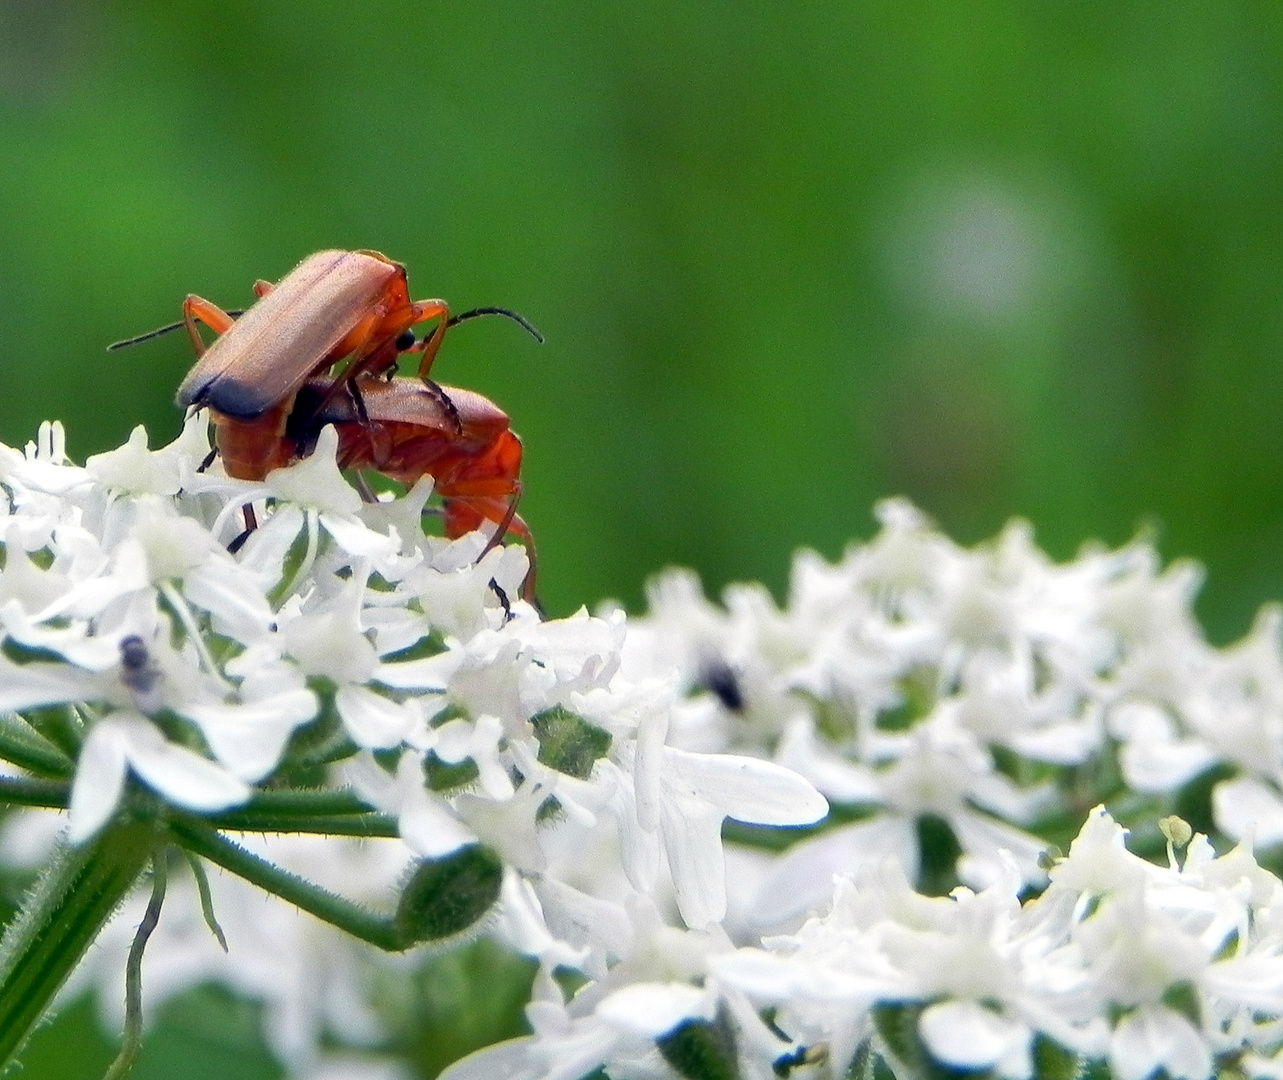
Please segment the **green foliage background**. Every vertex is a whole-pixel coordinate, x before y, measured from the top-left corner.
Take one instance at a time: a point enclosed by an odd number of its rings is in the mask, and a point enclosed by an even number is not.
[[[323,246],[378,248],[408,265],[414,295],[517,308],[548,335],[542,349],[498,319],[452,331],[434,374],[491,396],[508,410],[527,447],[525,513],[541,544],[541,593],[554,614],[613,595],[637,607],[645,577],[671,561],[697,567],[712,590],[733,579],[762,579],[781,592],[791,550],[808,544],[831,556],[870,530],[873,499],[904,492],[965,542],[991,534],[1013,513],[1032,519],[1042,544],[1063,557],[1089,536],[1116,543],[1153,528],[1168,555],[1193,554],[1210,569],[1201,609],[1218,641],[1241,634],[1259,602],[1283,594],[1283,8],[1271,3],[1100,0],[952,3],[658,0],[644,5],[555,0],[479,4],[214,0],[0,0],[0,440],[21,444],[47,416],[66,420],[78,458],[116,444],[141,421],[159,444],[179,427],[171,394],[192,360],[181,334],[109,356],[103,345],[173,319],[186,292],[242,307],[256,278],[276,279]]]
[[[376,247],[408,264],[415,295],[517,307],[548,334],[542,349],[500,321],[453,333],[436,372],[504,404],[527,445],[527,513],[541,541],[545,599],[558,613],[611,594],[636,603],[644,576],[671,561],[697,566],[712,585],[752,577],[782,586],[790,550],[805,543],[834,556],[851,536],[868,534],[872,499],[907,492],[963,540],[989,535],[1012,513],[1030,516],[1045,544],[1063,556],[1089,535],[1117,542],[1152,523],[1170,553],[1193,553],[1211,568],[1206,610],[1217,635],[1237,634],[1260,599],[1282,592],[1283,140],[1280,136],[1283,11],[1253,3],[814,3],[484,4],[4,1],[0,27],[0,439],[23,442],[45,416],[67,420],[78,456],[116,444],[140,420],[162,439],[178,427],[170,395],[192,359],[180,336],[107,356],[104,344],[172,319],[187,291],[242,306],[256,277],[277,278],[321,246]]]

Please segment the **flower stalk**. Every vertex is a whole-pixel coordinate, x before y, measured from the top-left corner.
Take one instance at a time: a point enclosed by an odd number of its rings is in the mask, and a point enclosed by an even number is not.
[[[125,821],[105,829],[93,843],[79,848],[62,843],[0,943],[0,1065],[10,1063],[68,976],[140,877],[163,839],[151,822]]]
[[[170,826],[173,836],[189,852],[203,858],[360,940],[388,952],[401,951],[408,946],[399,935],[392,917],[377,914],[269,862],[212,829],[192,820],[174,820]]]

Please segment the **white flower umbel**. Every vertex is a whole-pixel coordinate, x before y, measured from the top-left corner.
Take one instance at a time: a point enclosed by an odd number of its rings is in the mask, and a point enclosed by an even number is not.
[[[397,824],[412,849],[428,860],[448,859],[479,844],[557,895],[543,836],[560,828],[644,833],[651,853],[665,857],[686,922],[714,933],[726,903],[719,826],[726,815],[758,823],[809,824],[827,804],[805,780],[777,764],[723,754],[697,754],[663,745],[672,691],[662,680],[636,688],[618,678],[624,615],[545,621],[519,595],[528,564],[522,549],[488,548],[485,536],[405,542],[396,530],[418,522],[427,488],[368,512],[336,467],[334,432],[323,432],[314,455],[254,486],[202,470],[208,447],[191,421],[174,445],[152,452],[140,428],[123,447],[78,468],[67,461],[56,425],[23,455],[0,447],[5,559],[0,578],[0,706],[11,715],[0,732],[0,752],[40,774],[65,775],[72,843],[91,845],[114,823],[175,818],[175,841],[195,837],[208,857],[255,872],[252,856],[181,823],[269,798],[324,799],[315,788],[292,789],[298,770],[314,785],[318,765],[340,763],[333,775]],[[243,506],[254,503],[259,527],[237,551],[226,548]],[[632,1014],[631,964],[619,970],[621,1018]],[[340,787],[325,806],[376,817]],[[556,952],[605,973],[605,953]],[[621,716],[630,709],[657,719],[645,732]],[[632,861],[635,878],[655,883],[657,865]],[[607,726],[577,711],[594,695]],[[703,992],[678,983],[674,1000],[705,999]],[[153,959],[170,949],[163,936],[153,942]],[[644,1044],[654,1022],[633,1033]]]
[[[1142,1080],[1157,1073],[1202,1080],[1225,1068],[1283,1077],[1283,885],[1251,853],[1283,835],[1283,649],[1273,608],[1238,646],[1210,646],[1189,609],[1199,572],[1185,562],[1164,568],[1144,541],[1052,563],[1020,522],[978,548],[958,547],[902,500],[880,505],[881,533],[832,562],[801,552],[783,606],[758,585],[735,585],[713,604],[688,572],[670,571],[650,585],[651,614],[631,621],[615,610],[548,621],[520,597],[527,554],[475,534],[451,540],[421,534],[429,484],[366,504],[337,467],[335,433],[322,433],[315,454],[252,485],[223,476],[196,418],[173,445],[152,451],[141,428],[122,447],[76,467],[55,424],[22,452],[0,446],[0,788],[16,802],[70,811],[66,834],[85,858],[134,829],[242,875],[215,879],[212,899],[232,953],[224,955],[195,913],[199,879],[175,874],[166,916],[148,948],[154,1002],[213,978],[264,1004],[268,1042],[296,1077],[349,1066],[339,1053],[404,1043],[388,975],[410,969],[311,925],[298,906],[388,951],[485,932],[538,962],[527,1035],[453,1065],[450,1079],[573,1080],[600,1067],[607,1076],[824,1080],[886,1068],[906,1077],[943,1067],[1026,1080],[1046,1061]],[[1126,808],[1139,845],[1162,860],[1158,823],[1179,801],[1241,844],[1220,846],[1169,821],[1165,863],[1128,851],[1124,831],[1096,803]],[[137,901],[77,978],[114,1002],[140,905]],[[0,863],[36,860],[48,833],[21,843],[26,816],[10,815],[0,840]],[[249,503],[260,527],[230,552]],[[244,833],[317,833],[262,846]],[[1047,840],[1078,835],[1064,858]],[[261,886],[288,900],[249,900]]]
[[[764,950],[746,949],[713,960],[719,978],[773,1008],[780,1028],[803,1043],[827,1045],[836,1076],[874,1033],[872,1010],[880,1003],[920,1003],[916,1031],[922,1047],[940,1064],[1019,1078],[1033,1075],[1032,1046],[1036,1034],[1086,1058],[1107,1058],[1114,1076],[1142,1080],[1162,1067],[1171,1075],[1207,1080],[1219,1055],[1232,1059],[1247,1050],[1273,1053],[1281,1037],[1278,1020],[1283,1010],[1283,966],[1277,922],[1283,885],[1240,849],[1216,859],[1205,838],[1195,837],[1183,866],[1158,867],[1125,851],[1122,830],[1097,810],[1065,859],[1052,868],[1050,890],[1021,907],[1016,869],[980,894],[959,888],[947,900],[913,893],[894,859],[839,882],[829,914],[808,922],[796,935],[767,939]],[[888,1045],[887,1052],[903,1058],[912,1046]]]
[[[1201,574],[1188,562],[1163,569],[1152,549],[1140,540],[1114,552],[1089,546],[1072,562],[1056,565],[1036,549],[1028,526],[1015,522],[990,544],[967,550],[952,543],[906,502],[892,499],[877,508],[883,531],[869,544],[851,547],[835,565],[804,551],[796,560],[787,604],[780,609],[760,586],[731,586],[722,609],[706,601],[689,572],[669,571],[650,586],[651,614],[631,622],[621,668],[633,680],[677,673],[684,698],[673,711],[671,744],[712,751],[728,748],[783,763],[815,783],[850,823],[795,849],[744,903],[761,927],[783,924],[823,905],[831,875],[895,854],[912,879],[920,871],[919,835],[926,821],[944,822],[959,850],[954,872],[980,889],[1000,875],[999,852],[1013,854],[1026,885],[1043,881],[1036,857],[1044,845],[1029,825],[1072,813],[1075,778],[1118,755],[1126,776],[1141,791],[1171,793],[1218,764],[1236,771],[1213,792],[1217,820],[1230,835],[1273,844],[1283,837],[1283,677],[1278,612],[1268,607],[1245,642],[1221,651],[1207,644],[1190,609]]]

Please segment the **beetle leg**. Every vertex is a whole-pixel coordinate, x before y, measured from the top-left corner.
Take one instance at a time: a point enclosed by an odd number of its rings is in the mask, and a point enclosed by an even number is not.
[[[495,522],[498,527],[479,556],[478,561],[511,534],[517,537],[526,549],[529,562],[529,570],[522,584],[522,598],[531,603],[542,615],[543,611],[535,593],[537,562],[534,539],[528,524],[515,512],[521,496],[521,483],[514,481],[511,493],[501,514],[499,510],[501,496],[459,496],[445,495],[446,537],[456,537],[479,526],[484,521]]]
[[[218,334],[226,332],[234,323],[234,319],[230,314],[211,302],[193,294],[189,294],[184,301],[183,307],[184,317],[183,321],[198,357],[203,355],[207,348],[196,327],[196,321],[203,322]]]
[[[413,318],[407,323],[407,327],[434,318],[440,318],[437,326],[421,341],[406,352],[417,352],[422,354],[418,374],[426,383],[428,374],[449,324],[449,309],[446,301],[438,299],[419,301],[413,305]]]
[[[495,593],[505,614],[505,624],[511,621],[514,617],[509,599],[506,593],[493,576],[488,583],[489,588]]]
[[[359,394],[356,390],[356,383],[359,378],[388,370],[395,372],[395,362],[396,354],[394,340],[371,349],[370,344],[378,324],[367,318],[342,344],[343,355],[350,355],[351,359],[341,370],[319,402],[316,412],[321,413],[333,403],[345,386],[354,392],[350,396],[361,415],[362,424],[369,424]]]
[[[213,446],[195,471],[199,473],[206,471],[217,457],[218,451],[217,446]]]
[[[541,617],[545,617],[546,613],[536,594],[537,559],[534,538],[528,526],[520,516],[513,513],[509,522],[508,531],[520,539],[527,552],[529,568],[521,587],[522,597],[534,607]],[[515,510],[515,497],[512,508]]]
[[[378,501],[363,472],[357,470],[353,476],[354,483],[364,503],[374,503]]]
[[[520,539],[526,550],[529,566],[527,574],[522,583],[522,598],[532,604],[541,617],[545,617],[545,611],[536,594],[537,559],[534,538],[528,526],[520,516],[515,513],[517,499],[520,495],[520,489],[514,495],[510,510],[507,531]]]
[[[232,540],[227,549],[229,553],[236,554],[242,548],[249,537],[258,528],[256,515],[251,504],[247,503],[243,506],[242,510],[245,526],[244,531]]]
[[[509,531],[515,517],[517,507],[521,494],[519,483],[515,487],[502,519],[498,522],[495,531],[478,557],[478,561],[496,547],[500,545]]]
[[[371,425],[370,420],[363,396],[355,380],[346,380],[342,383],[347,388],[357,413],[358,419],[362,426],[368,429]]]
[[[518,515],[514,514],[509,526],[509,531],[520,538],[526,550],[529,566],[527,574],[522,584],[522,597],[534,607],[541,617],[545,617],[546,613],[536,594],[537,557],[533,535],[524,520]]]

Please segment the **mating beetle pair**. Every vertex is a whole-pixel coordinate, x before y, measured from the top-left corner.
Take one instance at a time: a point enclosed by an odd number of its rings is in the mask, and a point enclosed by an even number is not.
[[[197,296],[186,297],[183,322],[111,346],[118,348],[185,325],[199,359],[178,389],[178,405],[209,408],[215,428],[215,444],[229,476],[254,480],[311,452],[321,428],[332,423],[338,432],[340,468],[372,469],[408,485],[429,474],[443,500],[446,537],[456,538],[488,521],[497,526],[492,545],[511,532],[526,544],[532,565],[522,591],[531,600],[534,594],[534,547],[529,529],[515,511],[520,495],[521,444],[502,409],[477,393],[435,384],[428,375],[446,328],[462,320],[492,313],[512,318],[541,340],[529,323],[506,309],[482,308],[451,318],[445,300],[411,301],[404,267],[373,251],[322,251],[308,257],[276,285],[259,280],[254,289],[260,300],[238,317]],[[418,378],[391,377],[401,354],[421,354]],[[207,348],[196,323],[204,323],[220,335]],[[435,318],[432,332],[417,340],[411,327]],[[346,358],[347,364],[336,376],[327,373]],[[253,527],[252,511],[246,507],[246,527]]]

